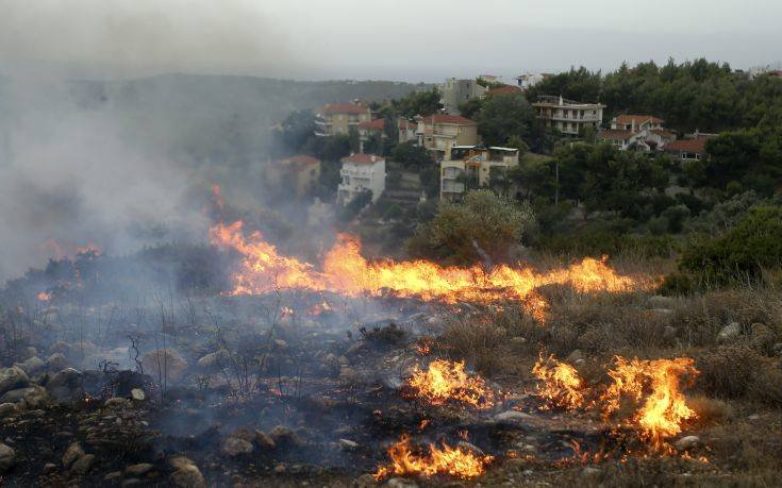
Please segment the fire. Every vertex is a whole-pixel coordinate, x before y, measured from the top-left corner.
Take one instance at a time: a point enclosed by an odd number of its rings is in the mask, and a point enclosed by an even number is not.
[[[544,318],[546,307],[545,300],[534,292],[537,287],[551,283],[568,284],[582,292],[629,290],[639,285],[633,278],[619,275],[602,260],[588,258],[567,268],[541,274],[528,267],[511,267],[504,264],[488,270],[478,266],[468,267],[444,267],[432,262],[420,260],[398,262],[387,260],[370,262],[361,255],[361,245],[356,237],[341,234],[332,248],[325,256],[320,271],[310,264],[280,254],[275,246],[267,242],[258,231],[244,237],[241,220],[230,224],[219,223],[210,229],[210,240],[215,246],[236,251],[242,258],[239,269],[233,275],[233,295],[263,294],[282,288],[296,288],[317,291],[329,290],[349,296],[367,295],[376,296],[388,291],[400,297],[414,297],[426,300],[438,300],[448,303],[463,301],[488,303],[511,300],[530,300],[528,308],[536,318]]]
[[[388,449],[388,454],[392,460],[389,465],[380,467],[375,475],[376,479],[380,480],[392,475],[417,475],[429,477],[439,474],[444,474],[464,479],[474,478],[484,474],[486,465],[493,460],[493,456],[482,456],[474,453],[468,449],[460,447],[453,448],[444,443],[441,449],[432,443],[428,445],[428,455],[419,455],[415,453],[409,436],[403,435],[400,440]]]
[[[542,355],[531,371],[542,383],[538,386],[537,394],[544,399],[549,405],[572,410],[579,408],[584,405],[584,384],[575,368],[565,363],[559,361],[552,355],[545,359]]]
[[[641,431],[644,438],[651,442],[653,446],[661,450],[665,449],[665,439],[680,434],[683,421],[696,418],[696,414],[687,404],[685,398],[680,389],[682,377],[686,376],[692,379],[699,373],[694,367],[694,361],[690,358],[661,359],[657,360],[628,360],[617,356],[615,368],[607,373],[614,381],[600,398],[604,403],[604,414],[609,417],[621,409],[623,399],[628,399],[638,407],[632,420]]]
[[[433,405],[442,405],[450,401],[460,402],[480,408],[486,408],[493,405],[493,391],[487,387],[483,379],[476,376],[471,378],[465,370],[465,362],[455,362],[439,359],[430,363],[426,371],[421,370],[416,366],[411,377],[407,383],[419,396],[424,398]]]
[[[44,291],[40,291],[36,296],[37,300],[42,302],[46,302],[50,301],[52,297],[51,293]]]

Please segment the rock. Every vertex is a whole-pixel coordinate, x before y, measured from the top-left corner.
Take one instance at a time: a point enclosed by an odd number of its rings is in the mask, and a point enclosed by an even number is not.
[[[190,459],[184,456],[174,456],[168,459],[169,465],[176,469],[181,469],[187,466],[195,465],[195,463]]]
[[[2,403],[0,406],[0,418],[4,418],[4,417],[12,415],[17,412],[17,408],[16,404],[12,403]]]
[[[674,311],[672,309],[662,308],[655,308],[650,310],[652,313],[661,316],[667,316],[673,314]]]
[[[48,357],[46,362],[47,368],[53,371],[60,371],[68,367],[68,362],[64,354],[60,353],[53,353]]]
[[[135,401],[136,401],[140,402],[145,400],[146,396],[143,390],[139,388],[135,388],[131,390],[131,398]]]
[[[509,410],[494,416],[494,420],[500,422],[523,422],[528,421],[533,418],[531,415],[521,412],[514,410]]]
[[[742,330],[740,324],[737,322],[732,322],[721,329],[717,336],[717,343],[723,343],[732,342],[741,335]]]
[[[780,343],[775,343],[772,347],[772,351],[777,355],[778,355],[782,356],[782,342],[778,342]]]
[[[246,440],[234,437],[228,437],[221,443],[221,453],[230,457],[235,457],[244,454],[251,454],[254,448],[252,444]]]
[[[37,356],[33,356],[20,363],[14,364],[23,370],[28,374],[26,375],[32,375],[44,369],[47,364]]]
[[[26,387],[29,383],[29,378],[25,371],[19,367],[15,366],[11,366],[13,367],[0,369],[0,394],[3,394],[8,391],[15,389]]]
[[[119,397],[112,397],[105,401],[104,405],[108,407],[123,407],[129,405],[130,401],[127,399]]]
[[[360,445],[356,442],[348,439],[339,439],[338,442],[339,447],[343,450],[348,451],[354,450],[358,448],[359,446]]]
[[[656,309],[670,309],[674,308],[676,304],[676,300],[674,298],[658,295],[654,295],[647,300],[649,308]]]
[[[525,344],[527,343],[527,339],[524,337],[519,336],[515,336],[510,339],[511,343],[516,344]]]
[[[303,443],[296,433],[295,433],[289,428],[281,426],[277,426],[268,433],[277,446],[284,448],[301,446]]]
[[[686,436],[678,440],[674,443],[674,447],[679,451],[683,451],[694,448],[700,444],[700,437],[692,435],[690,436]]]
[[[0,443],[0,473],[4,473],[13,467],[16,463],[15,450],[3,443]]]
[[[276,448],[276,444],[273,438],[264,432],[260,431],[256,431],[254,440],[257,445],[263,450],[273,450]]]
[[[12,403],[17,404],[22,402],[29,408],[38,408],[46,404],[49,399],[46,389],[37,385],[13,390],[7,392],[0,397],[0,403]]]
[[[120,485],[121,488],[126,488],[136,486],[140,486],[142,483],[140,479],[136,478],[129,478],[124,480],[123,480],[121,484]]]
[[[168,349],[159,349],[151,351],[143,355],[141,362],[145,372],[155,379],[163,378],[171,382],[175,382],[182,378],[188,366],[186,360],[174,349],[166,348]]]
[[[379,485],[372,474],[363,474],[356,479],[353,483],[353,488],[373,488]]]
[[[483,456],[486,454],[482,450],[473,444],[469,442],[463,440],[458,442],[457,446],[465,450],[469,451],[478,456]]]
[[[82,372],[72,368],[67,368],[55,374],[46,385],[47,392],[54,401],[58,403],[73,403],[79,401],[83,398],[84,394],[82,379]]]
[[[77,459],[71,466],[71,471],[81,475],[85,474],[89,471],[93,464],[95,459],[95,455],[91,454],[85,454]]]
[[[282,339],[275,339],[274,342],[275,349],[282,351],[286,350],[288,347],[288,345],[286,341]]]
[[[184,464],[173,472],[170,477],[170,480],[173,485],[178,488],[206,488],[207,486],[206,482],[198,467],[194,464]]]
[[[593,481],[597,481],[602,473],[600,469],[593,467],[588,466],[583,469],[581,473],[583,477]]]
[[[355,383],[360,380],[360,376],[354,369],[349,367],[343,366],[340,370],[339,375],[339,379],[346,383]]]
[[[76,460],[85,454],[79,442],[74,442],[70,444],[63,456],[62,463],[65,468],[69,468]]]
[[[125,476],[140,477],[146,474],[154,469],[156,467],[152,464],[148,463],[140,463],[138,464],[130,465],[125,468],[124,472]]]
[[[583,360],[585,359],[583,354],[579,349],[575,349],[567,356],[566,361],[566,362],[571,363],[575,363],[576,361]]]
[[[117,480],[121,478],[123,474],[122,471],[116,471],[108,473],[104,477],[104,481],[108,481]]]
[[[46,473],[50,473],[57,470],[57,466],[56,464],[49,462],[51,463],[46,463],[43,468],[43,472]]]
[[[418,488],[418,484],[411,480],[403,478],[391,478],[386,482],[385,486],[389,488]]]
[[[223,349],[222,349],[215,352],[207,354],[200,358],[197,362],[198,367],[205,369],[209,369],[215,367],[224,367],[228,365],[231,358],[230,353]]]

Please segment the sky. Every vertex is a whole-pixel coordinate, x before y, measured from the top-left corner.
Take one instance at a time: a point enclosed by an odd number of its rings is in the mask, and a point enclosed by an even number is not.
[[[243,74],[302,79],[388,79],[406,81],[439,81],[449,76],[470,77],[485,73],[511,78],[525,72],[555,72],[582,65],[592,69],[611,70],[626,62],[684,60],[705,57],[741,68],[781,62],[782,30],[778,26],[782,8],[780,0],[658,0],[654,2],[629,2],[625,0],[560,0],[556,2],[525,0],[219,0],[0,0],[0,66],[33,71],[63,70],[75,76],[128,78],[170,72]]]

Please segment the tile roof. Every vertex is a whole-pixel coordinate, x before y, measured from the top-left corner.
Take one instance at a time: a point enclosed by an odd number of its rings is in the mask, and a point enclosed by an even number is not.
[[[354,115],[369,113],[370,109],[368,107],[361,104],[353,103],[336,103],[332,104],[327,104],[321,108],[321,112],[325,114],[356,114]]]
[[[350,156],[343,158],[342,161],[343,162],[358,164],[373,164],[384,159],[383,157],[372,154],[357,153]]]
[[[637,126],[645,122],[649,122],[657,124],[661,124],[664,123],[664,120],[650,115],[627,114],[623,115],[616,116],[616,123],[619,125],[631,125],[634,120]]]
[[[605,129],[600,131],[599,135],[598,135],[600,139],[609,140],[629,140],[634,134],[633,132],[624,130],[617,130]]]
[[[307,166],[320,164],[320,160],[311,156],[305,155],[297,155],[289,158],[284,159],[280,162],[284,164]]]
[[[665,145],[664,150],[667,152],[673,152],[678,153],[682,152],[695,153],[705,153],[705,148],[708,137],[698,137],[700,138],[688,139],[680,139],[669,143]]]
[[[385,124],[385,120],[382,118],[369,121],[362,122],[358,124],[358,129],[380,131],[384,130]]]
[[[522,92],[521,88],[517,86],[513,85],[506,85],[491,89],[487,92],[489,96],[504,95],[512,95],[521,94]]]

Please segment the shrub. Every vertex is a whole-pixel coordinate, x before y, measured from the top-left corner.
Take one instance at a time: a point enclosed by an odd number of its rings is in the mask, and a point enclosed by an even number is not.
[[[762,357],[756,352],[747,346],[727,346],[705,353],[697,359],[697,367],[701,373],[698,382],[707,394],[724,398],[742,398],[750,391],[754,375],[760,371],[764,362]]]

